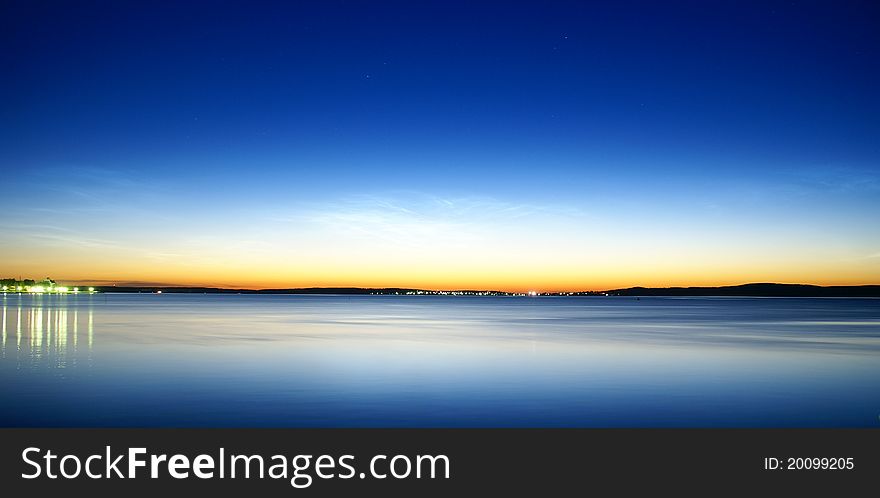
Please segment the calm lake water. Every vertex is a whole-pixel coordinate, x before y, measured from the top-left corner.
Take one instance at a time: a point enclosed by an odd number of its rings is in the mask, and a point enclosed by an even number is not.
[[[539,297],[483,297],[122,294],[35,296],[8,294],[2,299],[2,354],[0,358],[0,426],[87,426],[462,427],[697,427],[880,426],[880,299]]]

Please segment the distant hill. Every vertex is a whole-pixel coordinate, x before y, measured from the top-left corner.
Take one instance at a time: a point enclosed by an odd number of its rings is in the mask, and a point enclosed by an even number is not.
[[[637,287],[607,291],[608,294],[620,296],[720,296],[761,297],[880,297],[880,285],[846,286],[821,286],[798,284],[761,283],[752,283],[736,286],[708,287],[681,287],[653,288]]]

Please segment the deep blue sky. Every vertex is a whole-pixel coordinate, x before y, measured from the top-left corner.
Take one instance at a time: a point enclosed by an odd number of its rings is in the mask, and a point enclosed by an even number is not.
[[[334,205],[353,196],[379,197],[406,211],[420,199],[490,199],[494,202],[603,213],[608,224],[635,232],[675,220],[692,240],[705,228],[727,223],[743,237],[755,222],[760,234],[776,232],[776,224],[820,227],[852,257],[871,257],[880,250],[877,228],[869,223],[877,214],[880,147],[880,9],[876,2],[534,2],[530,4],[447,2],[180,2],[161,5],[151,2],[5,2],[0,13],[3,75],[0,79],[0,159],[8,208],[39,195],[48,204],[88,200],[96,211],[111,205],[132,217],[140,204],[157,200],[175,210],[182,234],[191,225],[223,225],[231,218],[250,223],[254,215],[224,205],[230,198],[263,211],[298,211],[302,202]],[[113,226],[112,219],[50,215],[44,211],[17,213],[21,225],[55,227]],[[115,241],[126,236],[111,230],[92,238]],[[720,221],[703,219],[705,210],[722,209]]]

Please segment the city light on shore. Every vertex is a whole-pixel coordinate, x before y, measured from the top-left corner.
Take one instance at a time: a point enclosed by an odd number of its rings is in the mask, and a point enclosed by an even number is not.
[[[6,282],[14,282],[5,284],[0,288],[4,294],[12,292],[14,293],[41,294],[54,294],[58,295],[71,294],[80,294],[80,287],[71,287],[63,285],[59,285],[51,279],[47,278],[39,283],[37,283],[32,280],[25,280],[19,281],[12,279],[2,279]],[[95,293],[96,289],[93,287],[88,287],[88,293]]]

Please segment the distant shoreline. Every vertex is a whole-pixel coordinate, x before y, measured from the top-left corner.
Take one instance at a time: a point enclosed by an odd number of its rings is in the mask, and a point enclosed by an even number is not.
[[[880,285],[840,286],[822,286],[798,284],[752,283],[733,286],[703,287],[674,287],[660,288],[636,287],[603,291],[557,292],[540,292],[530,293],[487,290],[434,290],[403,288],[318,287],[303,288],[251,289],[233,289],[210,287],[142,286],[93,286],[96,292],[132,293],[188,293],[211,294],[342,295],[401,295],[458,296],[624,296],[638,297],[642,296],[765,297],[880,297]]]

